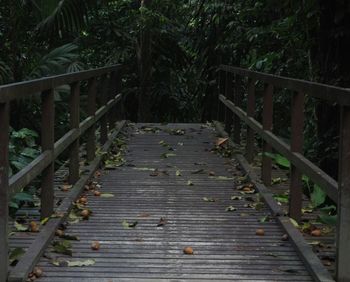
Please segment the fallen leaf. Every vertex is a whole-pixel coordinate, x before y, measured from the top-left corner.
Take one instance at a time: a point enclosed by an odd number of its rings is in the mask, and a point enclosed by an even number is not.
[[[218,138],[215,143],[216,146],[220,146],[224,144],[228,141],[229,138]]]
[[[19,223],[16,221],[14,222],[14,226],[16,230],[17,231],[21,232],[28,231],[28,227],[24,225]]]
[[[66,240],[78,241],[80,240],[78,236],[74,235],[67,234],[63,234],[60,236],[59,237]]]
[[[91,259],[84,260],[80,261],[73,261],[62,259],[57,259],[59,260],[55,260],[51,261],[52,264],[56,266],[63,267],[77,267],[90,266],[95,264],[95,260]]]
[[[25,254],[25,250],[22,248],[16,248],[12,250],[11,251],[9,255],[9,262],[11,266],[12,266],[16,265],[19,260],[21,256]]]
[[[72,252],[71,248],[72,246],[70,242],[66,240],[62,240],[64,241],[55,241],[52,243],[54,252],[67,255],[72,256]]]
[[[110,198],[114,197],[114,194],[108,193],[101,193],[100,196],[102,198]]]
[[[244,198],[241,196],[231,196],[231,200],[241,200]]]
[[[187,183],[188,186],[193,186],[195,184],[190,180],[188,180]]]
[[[234,180],[234,179],[233,177],[219,176],[211,176],[210,178],[222,181]]]
[[[269,222],[270,221],[270,217],[267,215],[263,217],[258,221],[262,223]]]
[[[297,221],[292,218],[289,218],[291,222],[294,227],[299,228],[299,223],[298,225]]]
[[[190,173],[192,174],[200,174],[205,172],[204,169],[199,169],[197,170]]]
[[[167,158],[176,156],[176,154],[172,153],[165,153],[161,154],[162,159],[163,158]]]
[[[166,219],[162,217],[161,219],[160,217],[159,224],[158,222],[157,227],[159,227],[163,226],[167,223]]]
[[[43,272],[43,270],[41,268],[37,267],[34,268],[32,273],[34,274],[36,278],[40,278],[42,276]]]
[[[318,237],[320,237],[322,235],[321,230],[317,229],[316,229],[311,232],[311,236]]]
[[[29,228],[30,232],[39,232],[39,228],[40,228],[38,223],[34,221],[31,221],[29,224]]]
[[[183,249],[183,253],[189,255],[193,255],[194,253],[193,248],[191,247],[186,247]]]
[[[136,227],[136,226],[138,223],[139,222],[135,221],[131,223],[127,222],[129,221],[123,220],[122,225],[124,229],[128,229]]]
[[[236,211],[238,209],[232,206],[227,206],[229,207],[226,207],[225,211],[228,212]]]
[[[215,199],[211,198],[203,197],[203,201],[208,202],[215,202]]]
[[[181,171],[179,170],[176,171],[176,176],[181,176]]]
[[[155,169],[154,168],[144,167],[133,167],[134,170],[143,171],[154,171]]]

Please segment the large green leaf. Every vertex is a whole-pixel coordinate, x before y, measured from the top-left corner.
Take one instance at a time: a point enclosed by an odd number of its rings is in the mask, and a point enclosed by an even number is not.
[[[313,190],[311,194],[311,201],[313,206],[316,207],[320,206],[321,205],[325,202],[327,196],[325,192],[322,188],[315,184],[313,188]]]

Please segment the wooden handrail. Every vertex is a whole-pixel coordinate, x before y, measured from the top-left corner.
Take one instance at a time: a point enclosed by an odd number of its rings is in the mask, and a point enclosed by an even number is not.
[[[350,138],[350,89],[343,88],[301,80],[252,71],[237,67],[222,65],[218,68],[220,75],[220,85],[224,84],[222,78],[228,73],[232,73],[237,77],[248,78],[247,113],[237,102],[243,98],[237,99],[237,93],[231,98],[233,89],[238,89],[237,78],[232,90],[219,87],[219,101],[227,107],[240,121],[247,125],[247,157],[250,163],[253,159],[254,134],[259,135],[263,140],[263,156],[261,177],[265,185],[271,185],[271,160],[265,152],[270,152],[271,147],[289,160],[291,164],[291,172],[289,210],[289,216],[297,220],[301,220],[302,194],[302,174],[306,175],[315,183],[324,189],[327,194],[337,205],[338,216],[337,225],[337,275],[338,281],[350,281],[350,269],[347,264],[350,259]],[[302,153],[303,141],[304,111],[304,98],[306,94],[322,100],[334,102],[341,107],[341,120],[339,154],[339,177],[338,182],[305,157]],[[273,124],[272,116],[274,88],[286,89],[292,91],[291,122],[291,145],[287,144],[272,132]],[[265,88],[263,100],[263,125],[254,118],[255,100],[255,87],[257,81],[265,84]],[[233,130],[236,135],[241,133],[240,125],[234,125]],[[218,112],[218,117],[224,116]],[[232,121],[224,120],[226,124]],[[223,109],[219,105],[218,110]],[[234,138],[237,143],[238,138]]]
[[[96,144],[96,125],[99,121],[103,135],[100,139],[101,145],[110,144],[107,133],[114,129],[116,120],[112,118],[107,119],[107,115],[116,116],[110,112],[116,111],[122,97],[120,93],[115,92],[120,90],[120,84],[123,68],[120,64],[107,67],[79,72],[60,75],[0,86],[0,209],[0,281],[6,281],[8,273],[8,207],[10,197],[15,193],[20,191],[33,181],[36,177],[41,176],[41,218],[48,218],[53,214],[54,206],[54,161],[69,147],[69,183],[79,185],[84,182],[79,180],[79,167],[80,159],[79,152],[80,138],[87,133],[87,161],[97,166],[96,160],[102,159],[95,155]],[[17,99],[24,98],[41,94],[42,104],[41,147],[42,153],[23,169],[10,178],[8,177],[9,161],[8,155],[10,102]],[[70,130],[56,142],[54,138],[54,119],[55,115],[54,94],[54,88],[69,84],[71,89],[69,104]],[[83,81],[88,81],[88,117],[80,123],[80,86]],[[98,78],[102,84],[103,92],[99,94],[104,96],[101,107],[96,110],[97,84]],[[48,240],[52,234],[47,232],[45,239]],[[42,242],[39,246],[45,246],[46,242]],[[43,250],[37,250],[38,254]]]

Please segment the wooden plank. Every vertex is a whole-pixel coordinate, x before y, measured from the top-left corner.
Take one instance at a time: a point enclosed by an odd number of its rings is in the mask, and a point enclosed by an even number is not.
[[[298,153],[303,153],[303,143],[304,121],[304,101],[305,97],[304,93],[298,92],[293,94],[291,111],[291,151]],[[302,197],[303,193],[302,189],[303,185],[302,177],[302,173],[296,166],[292,164],[291,167],[290,185],[289,204],[289,216],[296,220],[300,222],[302,214]]]
[[[273,94],[274,88],[272,84],[268,84],[265,89],[263,99],[263,130],[272,132],[273,120]],[[272,161],[270,157],[264,153],[272,153],[271,146],[268,142],[263,141],[262,148],[262,179],[263,183],[267,186],[271,186],[271,179]]]
[[[6,281],[8,273],[9,260],[8,255],[9,248],[8,243],[8,226],[9,208],[8,210],[9,202],[9,189],[8,174],[9,158],[8,154],[9,136],[9,105],[7,102],[6,104],[0,103],[0,167],[0,247],[0,281]]]
[[[252,79],[249,79],[248,83],[248,87],[247,108],[247,116],[250,117],[254,118],[255,114],[255,88],[256,80]],[[249,163],[253,162],[254,156],[254,151],[255,141],[254,132],[248,125],[247,127],[246,150],[246,157]]]
[[[193,163],[204,158],[208,163],[202,167],[206,170],[213,169],[217,175],[229,177],[238,172],[222,158],[206,150],[215,139],[212,129],[204,129],[199,125],[186,126],[186,135],[176,136],[164,132],[158,133],[142,132],[141,125],[136,125],[124,157],[127,163],[132,162],[136,167],[126,165],[117,169],[103,172],[99,181],[102,193],[111,193],[115,197],[108,198],[96,197],[87,192],[88,206],[94,212],[89,219],[69,226],[65,233],[80,236],[80,242],[73,242],[74,259],[94,258],[96,262],[94,266],[79,268],[66,267],[54,268],[46,258],[40,259],[39,266],[44,270],[46,281],[65,281],[97,279],[101,281],[130,279],[135,282],[139,279],[154,281],[158,279],[189,281],[196,279],[202,281],[297,281],[312,281],[289,241],[281,242],[282,230],[273,218],[266,224],[259,222],[260,217],[271,214],[264,206],[260,211],[244,206],[248,202],[231,200],[232,195],[242,195],[240,190],[233,188],[232,180],[222,181],[210,177],[208,173],[196,174],[191,173],[199,168]],[[159,170],[167,170],[169,175],[150,176],[150,171],[137,170],[145,162],[147,167],[151,167],[150,160],[157,160]],[[158,143],[163,140],[175,148],[176,156],[163,159],[160,155],[168,150]],[[139,221],[135,228],[125,229],[122,224],[123,220],[130,222]],[[101,243],[100,251],[92,251],[89,246],[95,240]],[[184,246],[193,246],[194,255],[183,255]],[[260,227],[265,229],[266,235],[260,237],[255,234],[255,230]],[[232,204],[237,207],[237,212],[228,212],[224,209]],[[163,227],[156,227],[161,217],[166,218],[167,222]],[[202,197],[214,197],[216,202],[205,202]],[[189,187],[186,183],[190,178],[195,185]],[[181,170],[181,176],[176,176],[176,170]],[[140,164],[131,161],[141,159]],[[210,144],[201,142],[210,139]],[[149,213],[144,217],[139,215]],[[247,216],[240,215],[247,212]]]
[[[56,211],[57,213],[63,216],[59,218],[51,218],[41,231],[38,236],[28,249],[16,266],[11,270],[8,281],[11,282],[21,282],[25,280],[30,272],[38,261],[53,237],[57,228],[67,217],[72,207],[72,203],[76,200],[84,189],[85,185],[99,166],[102,159],[102,156],[97,156],[91,164],[85,168],[85,173],[76,183],[73,187],[69,195],[64,199],[62,203]],[[111,135],[111,139],[103,146],[102,150],[108,151],[112,144],[114,138],[118,135],[125,125],[125,121],[123,121]]]
[[[96,107],[96,92],[97,82],[96,78],[93,78],[89,80],[88,87],[88,107],[87,111],[88,115],[95,117]],[[95,135],[96,129],[96,125],[95,123],[88,129],[87,136],[87,143],[86,147],[87,153],[87,160],[88,162],[92,161],[95,157],[96,145],[96,139]]]
[[[42,152],[48,151],[51,155],[51,161],[49,165],[44,169],[42,173],[41,184],[41,219],[46,218],[51,216],[53,212],[54,204],[54,151],[54,135],[55,119],[54,94],[54,90],[50,89],[42,93],[42,112],[41,135],[41,146]]]
[[[342,282],[350,281],[350,269],[349,265],[350,257],[350,184],[350,107],[342,107],[341,110],[340,143],[339,150],[339,187],[337,211],[338,212],[337,227],[337,237],[336,246],[337,250],[336,259],[336,271],[337,281]]]
[[[37,79],[34,80],[16,83],[0,86],[0,103],[13,100],[22,98],[29,97],[34,94],[42,92],[63,85],[75,83],[83,80],[87,80],[93,77],[97,77],[115,71],[121,70],[123,67],[120,65],[111,66],[100,68],[72,73],[54,76]]]
[[[70,110],[70,129],[79,129],[80,119],[80,82],[71,84],[71,91],[69,104]],[[79,138],[75,139],[70,146],[69,163],[69,183],[74,184],[78,181],[79,177]]]
[[[220,95],[220,100],[228,107],[246,123],[250,127],[260,136],[267,142],[272,145],[273,148],[289,160],[315,183],[322,187],[330,198],[337,204],[338,198],[338,186],[337,182],[318,167],[299,153],[294,153],[290,151],[290,146],[281,140],[275,135],[271,132],[263,129],[261,124],[254,119],[247,116],[247,114],[240,108],[235,106],[235,104],[228,100],[224,96]]]
[[[284,88],[298,92],[302,92],[317,98],[337,103],[341,105],[350,105],[350,90],[346,88],[342,88],[334,86],[318,83],[297,79],[290,78],[268,74],[265,73],[252,71],[241,68],[222,65],[218,68],[221,70],[234,73],[243,76],[258,80],[266,83],[274,85],[276,87]]]

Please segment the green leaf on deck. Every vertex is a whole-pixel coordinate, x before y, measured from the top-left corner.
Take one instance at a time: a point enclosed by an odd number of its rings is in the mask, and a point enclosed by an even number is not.
[[[225,210],[227,212],[232,212],[237,210],[238,209],[232,206],[228,206]]]
[[[16,265],[21,256],[25,254],[25,250],[22,248],[17,248],[13,249],[10,253],[9,258],[10,265],[12,266]]]
[[[28,226],[23,225],[19,223],[16,221],[14,222],[14,226],[16,230],[16,231],[21,232],[29,231],[27,230],[29,229]]]
[[[329,225],[336,226],[337,222],[337,215],[319,215],[318,220],[319,218],[319,221],[325,224]]]
[[[180,170],[176,170],[176,176],[181,176],[181,171]]]
[[[213,198],[203,197],[203,201],[208,202],[215,202],[215,199]]]
[[[95,264],[95,260],[91,259],[84,260],[80,261],[73,261],[62,259],[58,259],[56,260],[52,260],[51,263],[56,266],[63,267],[77,267],[90,266]]]
[[[187,183],[188,186],[193,186],[195,184],[190,180],[188,180]]]
[[[297,221],[292,218],[289,218],[294,227],[299,228],[299,225]]]
[[[100,197],[103,198],[110,198],[114,197],[114,194],[108,193],[101,193]]]
[[[33,195],[23,192],[22,192],[15,194],[15,196],[13,198],[18,201],[22,201],[33,202]]]
[[[122,225],[124,229],[126,229],[135,228],[138,223],[139,222],[135,221],[131,223],[127,222],[129,221],[123,220]]]
[[[72,251],[71,247],[72,247],[71,243],[67,240],[62,240],[64,241],[55,241],[52,243],[54,252],[61,254],[63,254],[67,255],[72,256]]]
[[[211,176],[208,178],[215,179],[223,181],[234,180],[234,179],[233,177],[221,176]]]
[[[176,154],[172,153],[165,153],[161,154],[162,159],[163,158],[167,158],[176,156]]]
[[[135,167],[132,169],[140,171],[155,171],[155,169],[154,168],[144,167]]]
[[[258,221],[262,223],[269,222],[270,221],[270,217],[267,215],[263,217]]]
[[[80,240],[78,236],[68,234],[64,234],[59,237],[66,240],[78,241]]]
[[[313,191],[310,196],[312,204],[315,207],[317,207],[321,205],[325,202],[327,196],[324,190],[319,186],[315,184],[313,188]]]
[[[277,201],[281,203],[288,203],[289,201],[289,196],[284,194],[277,194],[279,195],[274,195],[273,198]]]

